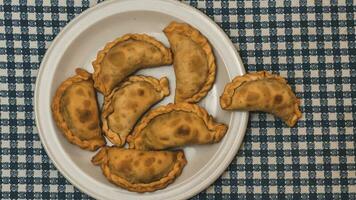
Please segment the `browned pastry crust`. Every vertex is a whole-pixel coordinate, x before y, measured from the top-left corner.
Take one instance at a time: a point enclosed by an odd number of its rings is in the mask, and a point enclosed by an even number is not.
[[[146,100],[148,95],[154,95],[156,96],[151,98],[154,99],[150,102],[145,102],[151,105],[145,105],[146,108],[148,108],[170,94],[168,79],[165,77],[159,80],[153,77],[147,76],[140,76],[131,76],[124,82],[118,87],[113,90],[110,95],[106,96],[104,104],[102,111],[102,129],[107,138],[114,144],[120,146],[124,145],[126,141],[127,134],[131,133],[131,129],[126,132],[122,131],[122,133],[113,131],[109,125],[108,118],[114,111],[114,97],[117,91],[119,91],[132,84],[140,82],[149,84],[153,87],[154,91],[146,95]],[[134,112],[128,107],[118,111],[119,112]],[[142,115],[147,109],[140,110],[138,111],[136,106],[135,108],[135,112],[143,112],[139,114]],[[136,119],[131,118],[130,120],[138,120],[138,118]],[[138,96],[133,100],[137,101]],[[128,115],[125,115],[125,118],[128,118]],[[132,100],[131,98],[126,101]],[[119,117],[116,121],[120,120]],[[141,101],[142,104],[145,101]],[[149,91],[144,92],[148,93]],[[121,105],[124,106],[126,105]],[[136,116],[139,117],[141,116]]]
[[[127,139],[129,144],[129,148],[138,149],[147,149],[142,143],[141,133],[143,129],[149,125],[151,121],[157,117],[171,112],[178,111],[183,111],[193,113],[203,120],[204,123],[208,130],[214,133],[208,143],[212,143],[219,142],[223,138],[227,131],[228,127],[224,124],[215,122],[212,116],[209,115],[205,109],[195,104],[192,104],[183,102],[181,103],[173,104],[171,103],[167,105],[158,107],[158,108],[152,110],[142,118],[140,122],[136,126],[132,134]]]
[[[290,86],[289,86],[284,78],[280,76],[271,74],[265,71],[259,71],[261,72],[250,73],[240,76],[235,77],[232,81],[226,85],[223,93],[220,98],[220,104],[223,109],[232,110],[236,109],[236,106],[232,106],[234,99],[233,97],[237,89],[243,86],[248,83],[250,83],[254,81],[263,80],[275,81],[281,83],[286,91],[286,93],[290,94],[290,98],[292,103],[290,109],[292,109],[291,115],[286,119],[284,119],[287,125],[291,127],[295,125],[295,124],[302,115],[299,109],[300,101],[295,95],[292,91]],[[240,108],[239,106],[238,110],[251,110],[248,108]],[[281,110],[280,113],[284,113]]]
[[[84,149],[94,151],[100,147],[105,146],[106,143],[104,137],[103,138],[99,129],[98,137],[87,140],[82,140],[71,131],[66,122],[61,111],[61,102],[62,96],[69,87],[76,83],[83,81],[92,80],[91,74],[84,70],[77,67],[76,71],[76,75],[64,81],[59,87],[56,92],[52,102],[52,113],[55,121],[57,125],[61,130],[68,140],[70,142]]]
[[[109,162],[108,151],[112,148],[119,148],[117,147],[103,147],[92,159],[92,163],[95,165],[100,165],[105,176],[110,182],[130,191],[143,193],[144,192],[150,192],[165,188],[177,178],[181,173],[183,169],[187,162],[184,155],[184,152],[181,150],[174,152],[176,154],[175,162],[168,174],[166,176],[162,177],[158,180],[148,183],[133,183],[129,181],[123,177],[121,177],[114,173],[110,167]],[[148,151],[146,152],[154,154],[156,152]],[[138,151],[140,150],[130,150],[132,151]],[[173,152],[167,152],[168,154]],[[156,151],[159,152],[161,151]]]
[[[103,49],[98,52],[97,57],[92,63],[94,70],[93,76],[94,82],[94,87],[105,95],[107,95],[111,92],[112,88],[107,88],[107,86],[103,82],[99,80],[99,74],[101,73],[102,69],[102,63],[105,57],[112,48],[120,43],[131,41],[131,40],[136,41],[142,41],[150,44],[154,46],[159,49],[162,55],[161,61],[160,65],[164,65],[171,64],[172,62],[172,54],[170,50],[171,49],[166,48],[162,43],[158,41],[154,38],[148,35],[144,34],[127,34],[123,36],[114,40],[114,41],[107,43]],[[145,66],[141,66],[139,67],[143,67]]]
[[[206,55],[208,68],[208,73],[204,84],[197,93],[190,97],[185,99],[178,99],[176,94],[175,103],[184,101],[190,103],[196,103],[200,101],[204,97],[205,97],[214,84],[216,72],[216,68],[215,59],[211,46],[205,36],[201,34],[198,30],[188,24],[175,22],[173,21],[163,30],[169,39],[169,34],[176,33],[187,37],[197,44],[202,48]]]

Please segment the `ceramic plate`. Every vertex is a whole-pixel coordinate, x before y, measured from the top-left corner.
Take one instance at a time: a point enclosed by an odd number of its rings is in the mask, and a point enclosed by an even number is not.
[[[147,199],[186,199],[200,192],[209,186],[222,174],[234,157],[242,142],[244,135],[249,114],[245,112],[228,112],[221,109],[219,103],[219,96],[223,91],[225,84],[232,80],[234,76],[244,74],[244,68],[240,58],[229,38],[213,21],[201,12],[178,1],[164,0],[122,0],[104,2],[83,12],[68,24],[54,40],[42,61],[37,78],[35,93],[35,110],[37,127],[43,146],[59,171],[75,186],[92,197],[100,199],[130,199],[134,198]],[[150,193],[139,194],[122,189],[110,183],[103,175],[100,168],[92,165],[90,161],[94,153],[82,150],[68,142],[57,128],[53,120],[50,107],[52,98],[56,89],[62,81],[73,75],[75,67],[81,67],[93,72],[91,63],[95,58],[97,53],[108,42],[127,33],[145,33],[153,36],[169,47],[168,41],[162,32],[163,28],[173,20],[188,23],[200,30],[209,40],[213,47],[217,62],[217,74],[216,81],[212,89],[200,104],[208,110],[219,122],[223,122],[229,126],[228,132],[221,142],[212,145],[192,146],[184,148],[188,162],[181,175],[167,188]],[[137,73],[158,77],[165,76],[169,77],[172,94],[163,100],[159,105],[166,104],[173,101],[175,84],[175,78],[172,66],[167,66],[142,70]],[[98,102],[103,102],[101,97]]]

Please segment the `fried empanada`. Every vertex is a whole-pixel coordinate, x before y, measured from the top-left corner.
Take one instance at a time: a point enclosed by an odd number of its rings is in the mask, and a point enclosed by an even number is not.
[[[165,105],[152,110],[146,115],[142,119],[135,128],[132,135],[128,137],[129,147],[131,148],[143,150],[160,150],[175,147],[179,147],[192,144],[205,144],[219,142],[225,134],[227,130],[227,126],[223,124],[214,122],[214,119],[209,115],[205,109],[197,105],[183,102],[183,103]]]
[[[214,83],[215,79],[216,69],[215,58],[211,47],[207,39],[195,28],[185,23],[172,22],[163,30],[168,39],[174,55],[174,59],[173,63],[176,79],[175,102],[185,102],[194,103],[199,102],[202,98],[206,96]]]
[[[132,149],[127,149],[116,147],[103,147],[92,159],[92,163],[96,165],[100,165],[103,172],[109,181],[127,190],[138,192],[149,192],[164,188],[175,180],[175,178],[179,176],[187,162],[183,151],[143,151]]]
[[[140,69],[171,64],[172,62],[172,55],[170,49],[166,48],[163,44],[152,37],[145,34],[127,34],[111,42],[107,43],[103,50],[99,51],[96,60],[92,63],[94,70],[93,78],[94,80],[94,87],[107,96],[113,89],[116,86],[121,82],[129,75]]]
[[[52,114],[57,125],[70,142],[84,149],[91,150],[93,151],[106,144],[105,140],[101,133],[99,117],[99,113],[95,90],[94,91],[93,82],[91,74],[82,69],[77,68],[76,71],[76,75],[64,81],[59,87],[56,92],[52,102]]]
[[[133,127],[144,112],[154,104],[163,99],[164,97],[169,95],[169,86],[168,79],[165,77],[159,80],[153,77],[145,76],[130,76],[127,80],[118,87],[113,90],[111,94],[105,97],[102,113],[103,132],[113,144],[120,146],[125,144],[127,135],[130,133]]]
[[[258,111],[262,111],[271,113],[285,121],[286,124],[291,127],[294,126],[297,121],[301,116],[301,113],[299,109],[300,100],[295,95],[287,83],[285,79],[277,75],[273,75],[262,70],[261,72],[251,73],[236,77],[231,82],[226,85],[223,93],[220,98],[220,104],[223,109],[230,110]]]

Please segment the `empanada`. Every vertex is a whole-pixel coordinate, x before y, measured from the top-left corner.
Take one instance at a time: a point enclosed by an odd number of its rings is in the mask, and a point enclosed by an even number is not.
[[[168,39],[174,55],[174,59],[173,63],[176,79],[175,102],[185,102],[194,103],[199,102],[202,98],[206,96],[214,83],[215,79],[216,69],[215,58],[211,47],[207,39],[195,28],[185,23],[172,22],[163,30]]]
[[[145,34],[127,34],[111,42],[107,43],[103,50],[99,51],[96,60],[92,62],[94,70],[93,78],[95,88],[105,95],[109,95],[113,88],[125,79],[129,75],[140,69],[164,65],[172,64],[172,55],[170,49],[166,48],[163,44],[152,37]]]
[[[101,133],[99,117],[99,113],[95,90],[94,91],[93,82],[91,74],[82,69],[77,68],[76,71],[76,75],[64,81],[59,87],[56,92],[52,102],[52,114],[57,125],[70,142],[84,149],[91,150],[93,151],[106,144],[105,140]]]
[[[219,142],[223,137],[227,130],[227,126],[223,124],[215,122],[213,118],[209,115],[205,109],[197,105],[183,102],[183,103],[165,105],[152,110],[146,115],[142,119],[135,128],[132,135],[128,136],[128,140],[130,148],[145,150],[160,150],[175,147],[179,147],[191,144],[203,144]]]
[[[179,176],[187,162],[184,155],[183,151],[143,151],[132,149],[127,149],[116,147],[103,147],[92,159],[92,163],[96,165],[100,165],[103,172],[109,181],[127,190],[138,192],[149,192],[164,188],[169,184],[175,180],[175,178]]]
[[[300,101],[297,98],[284,78],[277,75],[273,75],[262,70],[261,72],[251,73],[236,77],[231,82],[226,85],[223,93],[220,98],[220,104],[223,109],[230,110],[260,111],[268,112],[271,113],[285,121],[286,124],[291,127],[294,126],[297,121],[301,116],[299,108]]]
[[[153,77],[145,76],[130,76],[127,81],[123,82],[120,86],[114,89],[111,94],[105,97],[102,113],[103,132],[112,143],[120,146],[126,143],[126,137],[131,131],[138,120],[146,110],[169,94],[169,86],[168,79],[165,77],[159,80]]]

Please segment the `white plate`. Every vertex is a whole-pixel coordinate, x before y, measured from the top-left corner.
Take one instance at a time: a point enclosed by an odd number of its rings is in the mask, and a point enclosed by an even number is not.
[[[248,116],[247,112],[228,112],[221,109],[219,103],[219,97],[226,83],[232,80],[233,76],[245,74],[243,65],[232,43],[223,31],[209,18],[197,10],[177,1],[157,0],[125,0],[104,2],[84,12],[69,23],[55,39],[43,58],[37,79],[35,93],[35,110],[37,126],[42,143],[49,156],[57,168],[71,183],[84,192],[95,198],[102,199],[129,199],[133,198],[148,199],[186,199],[200,192],[214,182],[224,171],[234,157],[244,137]],[[97,52],[108,42],[126,33],[146,33],[152,35],[169,47],[169,44],[161,30],[172,20],[187,22],[197,28],[208,38],[214,49],[218,70],[215,85],[204,100],[200,104],[220,122],[224,122],[230,126],[228,132],[221,142],[213,145],[192,146],[184,148],[188,162],[182,173],[173,184],[162,190],[150,193],[139,194],[122,189],[108,182],[102,174],[100,168],[91,164],[90,160],[94,153],[82,150],[68,142],[56,127],[51,114],[50,104],[56,89],[62,81],[74,74],[74,68],[80,66],[92,72],[91,61],[95,59]],[[139,71],[138,73],[152,75],[156,77],[166,76],[170,79],[171,92],[175,87],[175,79],[172,66],[167,66]],[[170,96],[159,104],[166,104],[173,101],[174,91]]]

